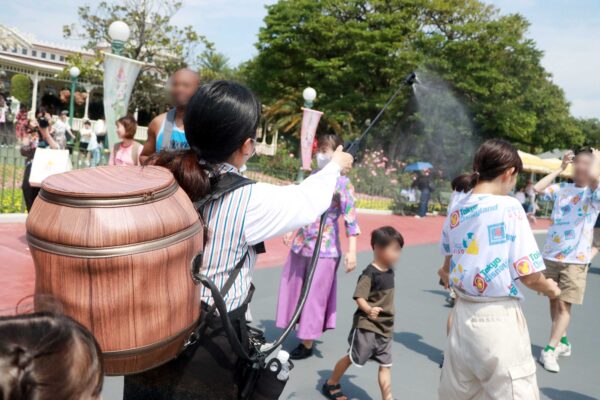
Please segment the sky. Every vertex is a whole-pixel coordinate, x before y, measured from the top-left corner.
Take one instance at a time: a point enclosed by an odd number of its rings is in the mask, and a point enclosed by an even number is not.
[[[529,35],[544,52],[543,65],[553,76],[553,80],[565,90],[568,99],[572,105],[572,113],[578,117],[600,117],[600,40],[600,0],[483,0],[500,8],[501,13],[521,13],[531,22]],[[216,45],[217,50],[225,54],[233,66],[249,59],[256,53],[254,46],[259,28],[266,13],[265,6],[277,0],[183,0],[183,9],[173,18],[177,25],[191,25]],[[77,6],[93,2],[78,0],[0,0],[0,23],[18,28],[24,32],[31,33],[41,40],[76,46],[78,42],[62,39],[62,26],[77,20]]]

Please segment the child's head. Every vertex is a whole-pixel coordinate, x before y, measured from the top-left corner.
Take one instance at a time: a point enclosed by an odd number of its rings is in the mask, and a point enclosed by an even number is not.
[[[390,267],[394,265],[399,259],[404,244],[404,240],[401,234],[394,228],[390,226],[386,226],[373,230],[371,234],[371,246],[374,253],[375,259]]]
[[[87,121],[84,121],[83,125],[85,126],[83,127],[90,128],[91,126],[91,122],[89,120],[85,120]]]
[[[47,313],[36,313],[13,317],[0,317],[0,395],[2,400],[36,399],[40,400],[61,399],[99,399],[103,381],[103,372],[99,346],[90,332],[80,324],[68,317]]]
[[[120,118],[116,121],[117,133],[120,139],[133,139],[136,133],[137,129],[137,122],[133,117],[129,116],[125,116]]]
[[[331,159],[334,152],[339,145],[343,146],[343,141],[338,135],[334,134],[323,134],[318,137],[317,142],[317,152],[315,156],[319,168],[323,168]]]

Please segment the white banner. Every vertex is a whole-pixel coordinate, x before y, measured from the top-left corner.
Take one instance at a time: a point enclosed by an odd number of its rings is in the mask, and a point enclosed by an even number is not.
[[[301,129],[301,153],[302,169],[307,170],[311,170],[311,163],[313,144],[318,125],[321,117],[323,113],[316,110],[306,108],[302,108],[303,114]]]
[[[116,120],[127,115],[128,106],[133,87],[139,73],[144,63],[131,59],[110,53],[104,53],[104,106],[105,120],[109,144],[109,148],[113,149],[113,144],[119,141],[116,132]]]

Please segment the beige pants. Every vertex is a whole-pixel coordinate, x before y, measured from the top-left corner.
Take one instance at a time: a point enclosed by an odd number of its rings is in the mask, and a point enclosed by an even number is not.
[[[511,299],[487,299],[473,298],[457,291],[458,299],[453,311],[453,321],[448,340],[438,393],[440,400],[540,400],[536,376],[536,367],[531,351],[530,339],[526,322],[519,301]]]

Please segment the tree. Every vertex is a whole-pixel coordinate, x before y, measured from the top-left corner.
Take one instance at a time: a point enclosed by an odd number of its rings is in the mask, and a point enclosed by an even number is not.
[[[575,120],[574,123],[578,126],[582,133],[585,138],[585,145],[590,146],[596,148],[600,148],[600,121],[596,118],[581,118]]]
[[[164,78],[176,70],[186,66],[191,62],[199,46],[210,44],[204,36],[200,35],[190,26],[179,27],[171,23],[173,16],[180,10],[182,3],[176,0],[115,0],[100,2],[93,8],[89,5],[79,6],[78,11],[78,24],[64,25],[63,30],[64,37],[81,39],[85,41],[85,48],[97,52],[109,42],[108,28],[113,21],[124,20],[130,27],[131,35],[123,50],[123,55],[146,63],[134,88],[130,105],[131,110],[138,108],[148,110],[156,108],[163,110],[166,98],[157,87],[164,86],[164,79],[143,73],[148,70],[158,70]]]
[[[230,79],[234,76],[234,72],[229,65],[229,59],[223,54],[216,51],[213,46],[209,46],[198,56],[198,68],[201,81],[208,81],[224,79]]]
[[[11,79],[11,95],[19,100],[20,103],[28,105],[31,104],[31,83],[30,79],[26,76],[21,74],[15,74]]]
[[[292,93],[299,97],[303,88],[309,84],[319,92],[316,107],[335,119],[349,115],[355,122],[345,136],[356,136],[362,123],[375,115],[406,74],[415,69],[423,69],[443,79],[448,84],[448,92],[466,106],[466,114],[473,121],[474,142],[490,137],[506,138],[530,152],[557,146],[573,146],[583,143],[581,131],[569,114],[569,105],[562,90],[551,81],[551,76],[541,65],[542,53],[527,36],[528,22],[520,15],[500,16],[497,9],[476,0],[326,0],[317,2],[309,0],[281,0],[267,7],[267,14],[257,42],[258,55],[243,67],[246,80],[267,104],[276,104]],[[443,127],[444,112],[437,113],[436,122],[425,124],[411,90],[407,88],[392,105],[374,129],[371,143],[385,149],[392,158],[410,158],[423,154],[440,155],[432,150],[425,154],[422,150],[435,141]],[[458,155],[446,153],[439,160],[450,160]],[[439,101],[448,102],[444,96]]]

